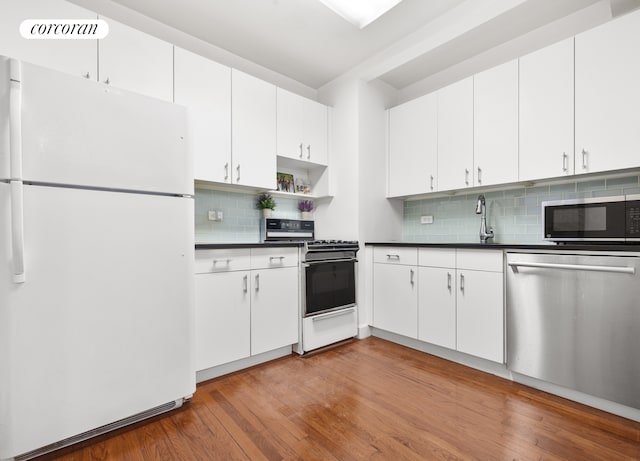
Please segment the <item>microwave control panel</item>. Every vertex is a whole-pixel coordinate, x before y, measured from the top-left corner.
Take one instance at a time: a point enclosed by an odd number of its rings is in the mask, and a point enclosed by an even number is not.
[[[626,238],[640,238],[640,201],[628,201],[626,208]]]

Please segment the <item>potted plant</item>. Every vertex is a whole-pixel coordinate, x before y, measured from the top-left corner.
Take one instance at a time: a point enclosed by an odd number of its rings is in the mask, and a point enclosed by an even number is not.
[[[272,216],[272,212],[276,205],[276,204],[271,194],[267,193],[263,193],[258,196],[256,204],[256,208],[262,210],[264,218],[269,218]]]
[[[301,200],[303,201],[299,201],[298,206],[299,211],[301,211],[303,220],[310,220],[312,217],[312,213],[311,213],[314,207],[314,203],[310,200]]]

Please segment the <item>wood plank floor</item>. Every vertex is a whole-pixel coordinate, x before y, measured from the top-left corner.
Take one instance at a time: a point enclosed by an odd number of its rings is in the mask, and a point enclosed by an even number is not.
[[[84,460],[360,460],[603,460],[640,460],[640,424],[621,418],[376,338],[367,338],[306,358],[292,356],[200,384],[192,401],[180,410],[60,451],[43,459]]]

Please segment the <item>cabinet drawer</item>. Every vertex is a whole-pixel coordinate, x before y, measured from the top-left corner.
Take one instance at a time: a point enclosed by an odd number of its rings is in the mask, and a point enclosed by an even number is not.
[[[308,351],[346,339],[355,337],[358,333],[356,307],[327,314],[304,318],[303,321],[303,347],[304,351]]]
[[[417,248],[389,247],[374,247],[374,263],[381,263],[396,264],[407,265],[417,265],[418,259],[418,253]]]
[[[456,260],[456,249],[430,249],[420,248],[418,251],[418,265],[428,267],[432,267],[455,268]]]
[[[472,250],[464,250],[458,249],[456,255],[456,267],[459,269],[478,270],[482,271],[503,272],[503,251]]]
[[[251,269],[262,269],[286,267],[298,266],[298,248],[292,247],[287,247],[285,248],[257,248],[251,249]]]
[[[250,249],[230,249],[228,250],[196,250],[195,255],[195,274],[201,273],[222,272],[244,270],[250,270]]]

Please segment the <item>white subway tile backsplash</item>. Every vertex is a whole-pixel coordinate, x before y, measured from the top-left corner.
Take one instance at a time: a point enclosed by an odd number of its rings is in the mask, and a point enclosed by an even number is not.
[[[202,189],[195,189],[195,240],[199,243],[220,243],[231,242],[254,243],[260,241],[260,220],[263,219],[261,210],[255,209],[256,193],[242,193]],[[298,200],[277,197],[273,218],[300,219],[300,213],[297,208]],[[222,210],[224,215],[223,222],[208,221],[208,213],[210,209]]]
[[[627,176],[594,180],[566,182],[557,184],[500,190],[486,193],[488,225],[493,226],[496,233],[495,241],[502,243],[544,243],[542,236],[541,201],[610,196],[625,194],[640,194],[640,176],[635,174]],[[404,202],[403,231],[403,240],[411,242],[478,242],[480,218],[475,212],[477,193],[470,194],[409,201]],[[434,215],[434,225],[419,225],[420,215]]]

